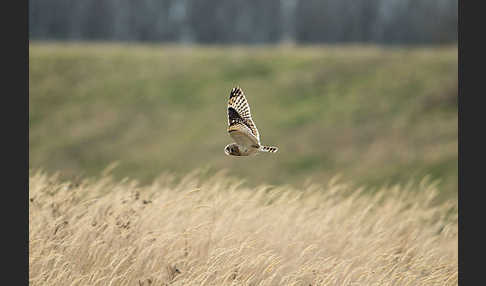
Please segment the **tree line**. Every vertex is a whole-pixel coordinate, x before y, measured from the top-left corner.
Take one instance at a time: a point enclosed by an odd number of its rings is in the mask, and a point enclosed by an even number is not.
[[[147,41],[166,42],[199,43],[272,43],[289,41],[299,43],[322,43],[363,42],[393,44],[436,44],[457,42],[457,1],[447,0],[201,0],[29,0],[29,39],[81,40]]]

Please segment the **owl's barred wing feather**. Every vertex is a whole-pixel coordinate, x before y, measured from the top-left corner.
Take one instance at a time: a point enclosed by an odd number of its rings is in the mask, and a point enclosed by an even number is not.
[[[229,99],[228,104],[228,125],[230,126],[237,123],[242,123],[249,127],[252,133],[257,139],[259,143],[260,140],[260,136],[255,124],[251,118],[250,107],[245,97],[241,88],[237,87],[231,90]]]
[[[256,154],[259,152],[265,152],[274,153],[278,151],[278,147],[270,146],[265,146],[260,143],[260,136],[255,124],[252,119],[249,105],[241,88],[237,87],[231,90],[228,102],[227,112],[228,114],[228,126],[227,130],[229,134],[233,139],[235,143],[230,144],[225,147],[225,152],[227,155],[240,156],[247,156]]]

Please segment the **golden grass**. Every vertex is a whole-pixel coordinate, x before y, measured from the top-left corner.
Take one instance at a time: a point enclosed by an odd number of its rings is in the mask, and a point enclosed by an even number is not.
[[[108,175],[78,183],[60,181],[58,176],[33,171],[30,176],[29,239],[29,285],[458,285],[457,246],[458,232],[456,200],[436,203],[437,188],[429,182],[379,190],[372,195],[334,180],[327,185],[310,185],[301,191],[284,186],[277,187],[263,186],[250,189],[239,181],[222,174],[203,179],[199,172],[190,174],[179,180],[169,175],[161,176],[150,185],[142,186],[131,180],[116,181]]]

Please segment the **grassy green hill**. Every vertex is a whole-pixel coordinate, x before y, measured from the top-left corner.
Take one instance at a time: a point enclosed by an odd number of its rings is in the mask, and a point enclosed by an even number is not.
[[[96,175],[114,161],[121,163],[114,171],[115,176],[131,176],[146,183],[162,172],[184,173],[203,166],[215,171],[226,168],[231,174],[247,178],[248,184],[303,184],[308,180],[324,182],[337,174],[359,185],[376,186],[419,179],[426,175],[441,180],[440,188],[445,196],[455,196],[457,191],[457,131],[457,47],[425,48],[386,48],[370,46],[258,47],[187,47],[155,45],[85,44],[31,43],[29,53],[29,151],[30,167],[62,172],[68,176]],[[278,146],[281,150],[276,154],[263,154],[249,158],[232,158],[223,154],[223,147],[232,141],[226,132],[226,102],[230,89],[237,84],[244,89],[263,143]]]

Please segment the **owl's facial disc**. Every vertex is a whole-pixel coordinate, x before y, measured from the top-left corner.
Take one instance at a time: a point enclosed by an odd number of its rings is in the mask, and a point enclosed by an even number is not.
[[[226,155],[231,155],[231,149],[229,145],[225,147],[224,151]]]
[[[227,145],[224,150],[225,152],[225,154],[229,155],[233,155],[237,156],[239,154],[239,150],[237,146],[234,144],[229,144],[231,145]]]

